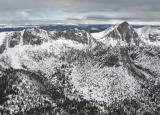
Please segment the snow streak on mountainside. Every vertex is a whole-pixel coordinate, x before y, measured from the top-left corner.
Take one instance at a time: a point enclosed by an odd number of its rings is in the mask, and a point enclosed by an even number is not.
[[[0,39],[1,37],[0,41],[0,45],[2,45],[4,38],[5,40],[6,32],[1,32],[0,35]]]
[[[124,22],[118,25],[115,25],[99,33],[90,33],[83,30],[74,29],[62,31],[48,31],[36,28],[28,28],[21,31],[0,34],[2,37],[0,47],[0,112],[7,114],[24,114],[28,115],[32,114],[71,115],[132,115],[159,114],[160,104],[160,48],[158,44],[159,42],[159,32],[158,28],[149,28],[147,27],[135,29],[126,22]]]

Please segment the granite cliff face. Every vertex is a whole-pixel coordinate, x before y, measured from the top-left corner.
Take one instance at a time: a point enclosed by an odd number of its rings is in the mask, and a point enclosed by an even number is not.
[[[118,25],[115,25],[99,33],[88,33],[88,32],[76,29],[64,31],[48,31],[36,28],[28,28],[22,31],[12,32],[6,35],[0,47],[1,52],[0,59],[0,93],[0,112],[8,114],[24,114],[28,115],[32,114],[71,115],[112,115],[159,114],[160,92],[160,73],[159,69],[160,61],[160,46],[157,45],[159,41],[147,41],[149,38],[142,36],[143,29],[135,29],[126,22],[124,22]]]

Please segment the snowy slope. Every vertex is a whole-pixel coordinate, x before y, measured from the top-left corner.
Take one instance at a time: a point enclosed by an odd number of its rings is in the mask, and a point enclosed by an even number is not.
[[[101,31],[103,32],[94,33],[90,34],[96,39],[101,39],[107,35],[109,33],[118,27],[118,25],[115,25],[111,27],[106,29],[107,30]]]
[[[29,45],[18,45],[13,48],[9,48],[6,50],[4,52],[0,57],[2,58],[6,57],[10,60],[11,66],[12,68],[19,69],[21,68],[22,70],[21,64],[22,66],[23,61],[21,63],[21,59],[22,60],[28,61],[27,63],[32,60],[33,61],[32,57],[36,58],[37,55],[42,56],[42,59],[48,57],[46,56],[51,54],[56,56],[59,57],[63,54],[63,52],[67,51],[69,49],[73,49],[82,50],[88,48],[88,46],[84,44],[81,44],[77,42],[69,40],[63,39],[65,38],[60,38],[60,39],[47,42],[42,43],[42,44],[37,46]]]
[[[144,27],[136,29],[137,32],[143,42],[147,45],[149,45],[160,46],[160,29],[157,27],[153,27],[147,26],[145,27]]]
[[[145,26],[147,27],[144,27],[136,29],[137,33],[142,37],[148,37],[149,34],[160,34],[160,29],[157,27]]]
[[[3,39],[4,40],[7,34],[7,32],[0,32],[0,45],[4,44],[3,43]]]

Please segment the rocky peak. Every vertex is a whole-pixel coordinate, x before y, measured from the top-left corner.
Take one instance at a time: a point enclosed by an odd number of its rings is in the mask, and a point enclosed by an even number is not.
[[[139,42],[138,37],[139,39],[139,37],[137,33],[132,27],[132,26],[129,25],[128,22],[126,22],[126,21],[122,23],[115,27],[112,31],[108,33],[107,37],[112,37],[112,38],[121,40],[127,44],[130,45],[134,45],[132,44],[137,45],[139,44]]]
[[[119,23],[119,27],[124,28],[126,28],[130,26],[128,22],[126,21],[122,22],[120,25]]]
[[[137,37],[138,39],[138,34],[136,32],[127,22],[124,22],[120,24],[117,29],[118,29],[119,33],[121,34],[121,38],[127,42],[128,43],[135,42],[135,44],[138,44]]]

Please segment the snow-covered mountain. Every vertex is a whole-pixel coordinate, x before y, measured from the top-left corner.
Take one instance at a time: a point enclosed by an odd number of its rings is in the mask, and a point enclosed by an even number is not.
[[[119,25],[115,25],[99,33],[91,33],[77,29],[62,31],[48,31],[36,28],[27,28],[22,31],[19,31],[7,33],[1,33],[0,56],[0,112],[8,114],[25,114],[29,115],[35,113],[35,114],[72,115],[108,115],[141,114],[139,115],[148,114],[159,114],[160,92],[159,88],[160,86],[160,47],[155,43],[158,43],[158,37],[155,41],[151,41],[150,34],[155,35],[160,34],[157,27],[156,29],[146,27],[137,29],[135,29],[125,21]]]
[[[109,45],[113,46],[118,45],[122,46],[131,45],[138,45],[140,41],[139,38],[138,34],[137,33],[127,22],[124,22],[118,25],[113,26],[103,31],[98,33],[94,33],[92,34],[94,38],[95,38],[99,41],[105,44],[105,45]]]

